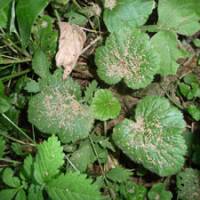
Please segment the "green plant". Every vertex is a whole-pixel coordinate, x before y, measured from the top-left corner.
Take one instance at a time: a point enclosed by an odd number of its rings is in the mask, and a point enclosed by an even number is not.
[[[199,36],[200,24],[200,0],[38,0],[0,0],[0,180],[0,200],[41,200],[45,199],[54,200],[139,200],[178,199],[182,200],[199,199],[200,193],[199,189],[200,145],[199,132],[200,108],[199,50],[200,44]],[[62,66],[65,70],[57,69]]]
[[[57,71],[51,76],[47,77],[47,79],[41,79],[40,83],[41,91],[30,99],[28,113],[29,121],[37,127],[43,132],[49,134],[58,134],[61,140],[66,143],[71,141],[73,142],[80,139],[87,137],[92,127],[93,122],[93,118],[88,106],[80,103],[80,89],[79,85],[70,78],[65,81],[62,81],[62,76],[61,71]]]
[[[200,97],[200,83],[198,77],[194,73],[190,73],[183,77],[183,82],[180,82],[178,86],[179,86],[180,93],[188,100],[191,101],[187,103],[186,108],[187,111],[192,117],[194,119],[197,121],[200,120],[200,110],[198,105],[199,104],[194,101]]]
[[[101,89],[96,91],[93,99],[91,105],[91,109],[94,114],[95,118],[99,120],[105,121],[109,119],[113,119],[117,117],[119,115],[121,107],[119,102],[117,98],[113,96],[113,95],[109,90],[103,89],[105,90]]]
[[[52,136],[37,147],[38,152],[34,158],[30,155],[25,158],[23,166],[20,172],[20,177],[14,176],[14,172],[11,168],[7,168],[3,171],[3,175],[2,177],[3,183],[7,185],[10,189],[1,190],[0,195],[2,199],[11,199],[15,196],[15,200],[22,199],[20,200],[26,199],[26,190],[28,199],[44,199],[43,194],[43,190],[45,190],[51,199],[68,199],[75,200],[82,199],[86,200],[93,199],[99,200],[103,198],[101,198],[96,186],[92,184],[90,180],[85,177],[87,176],[82,175],[77,172],[70,172],[63,174],[60,170],[64,163],[64,156],[63,149],[58,140],[56,136]]]
[[[113,139],[117,146],[127,155],[133,160],[144,165],[144,167],[156,173],[161,176],[166,176],[174,174],[180,170],[184,163],[184,155],[186,151],[186,148],[182,133],[185,127],[185,123],[182,114],[175,107],[171,106],[167,99],[160,97],[152,96],[148,96],[141,100],[137,106],[135,114],[135,122],[129,119],[126,119],[115,127],[113,133]]]
[[[119,82],[123,79],[127,86],[134,89],[143,88],[147,86],[152,81],[155,74],[156,74],[158,65],[157,58],[153,48],[151,47],[148,35],[138,30],[124,29],[126,30],[120,30],[116,33],[111,34],[107,39],[105,47],[99,47],[96,52],[95,60],[98,67],[97,73],[100,77],[104,81],[109,84],[115,84]]]
[[[165,186],[163,183],[159,183],[154,185],[153,185],[151,189],[148,193],[148,196],[149,200],[171,200],[172,198],[172,193],[168,191],[166,191]]]
[[[198,200],[200,195],[200,172],[197,170],[190,168],[186,168],[185,170],[179,173],[178,172],[177,179],[177,183],[178,195],[178,199],[183,200],[187,200],[191,199]]]

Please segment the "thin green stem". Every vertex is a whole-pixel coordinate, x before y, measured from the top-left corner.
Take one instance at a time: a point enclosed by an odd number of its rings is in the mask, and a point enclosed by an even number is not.
[[[54,10],[55,14],[56,17],[58,22],[60,23],[61,22],[61,18],[59,14],[56,9]]]
[[[78,8],[81,9],[81,7],[76,0],[72,0],[73,4]]]
[[[30,141],[33,142],[35,142],[31,139],[33,138],[31,138],[19,127],[8,117],[3,113],[4,114],[1,114],[3,117],[4,118],[11,124],[25,137]]]
[[[30,62],[31,60],[31,58],[26,58],[22,59],[4,59],[0,60],[0,64],[6,64],[4,65],[11,64],[17,64],[21,63]]]
[[[26,69],[26,70],[16,73],[6,76],[5,76],[1,78],[0,77],[0,81],[7,81],[14,78],[21,76],[31,71],[31,69]]]
[[[100,167],[101,172],[102,172],[104,182],[108,187],[108,181],[105,174],[104,170],[100,162],[99,156],[96,150],[93,139],[90,137],[90,134],[88,137],[90,141],[91,145],[95,155],[97,158],[98,163]],[[112,199],[116,199],[114,198],[113,197],[113,192],[111,188],[108,188],[109,190],[110,195]]]
[[[4,136],[4,137],[9,139],[20,144],[25,145],[35,146],[35,144],[31,143],[27,143],[13,137],[2,133],[1,131],[0,134],[0,135]]]
[[[104,135],[107,135],[107,121],[104,121]]]
[[[21,162],[17,161],[4,158],[0,158],[0,161],[9,162],[15,164],[21,164]]]
[[[1,67],[0,70],[1,71],[2,71],[13,66],[13,64],[9,64],[9,65]]]
[[[80,171],[78,169],[72,162],[68,157],[66,154],[65,157],[71,166],[75,171],[80,173]]]

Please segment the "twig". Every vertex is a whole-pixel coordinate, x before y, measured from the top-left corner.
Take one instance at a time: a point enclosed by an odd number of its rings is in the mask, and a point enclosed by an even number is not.
[[[98,41],[101,39],[101,36],[99,36],[94,40],[87,46],[82,50],[81,54],[85,53],[86,51]]]

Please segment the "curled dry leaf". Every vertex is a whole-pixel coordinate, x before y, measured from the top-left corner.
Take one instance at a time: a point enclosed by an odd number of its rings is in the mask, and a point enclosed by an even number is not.
[[[76,25],[72,25],[68,23],[64,22],[60,22],[59,25],[60,30],[59,47],[58,51],[56,55],[56,64],[59,68],[60,67],[62,66],[64,69],[63,79],[66,79],[67,77],[71,72],[75,66],[76,63],[80,55],[83,48],[84,44],[86,40],[86,35],[84,31],[78,26]]]

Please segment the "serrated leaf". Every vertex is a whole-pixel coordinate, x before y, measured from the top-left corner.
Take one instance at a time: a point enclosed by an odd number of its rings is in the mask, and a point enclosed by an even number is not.
[[[38,18],[33,29],[33,35],[34,39],[33,40],[33,44],[34,50],[41,49],[45,54],[48,58],[51,58],[56,55],[55,54],[57,46],[58,32],[57,30],[53,28],[53,26],[55,18],[53,18],[48,15],[43,15],[42,17]]]
[[[3,172],[2,179],[5,184],[11,187],[15,188],[20,187],[20,180],[19,178],[14,176],[14,173],[12,169],[10,168],[6,168]]]
[[[177,176],[177,181],[178,195],[177,199],[180,200],[199,200],[200,194],[200,172],[197,170],[191,168],[187,168],[182,172],[180,172]]]
[[[96,159],[96,157],[92,148],[92,147],[88,141],[86,141],[82,143],[78,149],[79,150],[77,150],[73,152],[71,158],[70,156],[70,160],[76,167],[80,172],[84,172],[87,169],[88,165],[93,163]]]
[[[64,163],[64,156],[63,149],[61,146],[61,145],[56,136],[51,136],[48,140],[43,142],[42,144],[38,145],[38,151],[35,158],[34,167],[34,177],[36,181],[40,184],[42,184],[46,183],[52,179],[53,177],[59,173],[59,169]]]
[[[22,45],[24,48],[27,47],[29,40],[30,35],[31,33],[31,29],[34,22],[37,17],[48,4],[49,2],[49,0],[18,0],[16,8],[16,13],[19,30],[21,38]]]
[[[5,153],[6,145],[6,143],[3,137],[1,135],[0,138],[0,158],[4,158],[3,157]],[[0,131],[1,131],[1,130],[0,129]]]
[[[39,83],[34,80],[31,79],[31,80],[27,82],[25,87],[24,88],[27,92],[32,93],[36,93],[40,91]]]
[[[64,175],[61,175],[55,179],[51,180],[48,184],[46,188],[47,192],[51,198],[51,199],[58,200],[85,200],[100,200],[102,199],[96,185],[92,184],[90,179],[87,179],[85,175],[83,175],[76,173],[68,173]]]
[[[24,190],[22,189],[20,190],[19,190],[15,198],[15,200],[26,200],[26,194]]]
[[[132,173],[131,171],[122,167],[118,166],[119,167],[116,167],[110,170],[106,175],[107,178],[115,182],[117,182],[122,183],[120,182],[125,182],[131,177]]]
[[[120,184],[120,188],[119,189],[120,193],[124,198],[122,199],[131,200],[144,200],[146,196],[147,189],[143,186],[135,183],[132,181],[127,181],[127,182]]]
[[[83,98],[84,102],[85,102],[90,105],[92,101],[93,96],[95,92],[97,89],[97,81],[95,80],[93,80],[88,86],[85,90],[84,93],[84,100]]]
[[[46,78],[46,77],[51,74],[50,73],[49,68],[50,68],[50,64],[46,55],[41,49],[38,49],[34,54],[32,61],[32,65],[34,72],[42,78]]]
[[[106,0],[105,2],[105,6],[106,8],[104,14],[104,21],[107,27],[110,32],[116,32],[122,27],[130,26],[132,28],[138,27],[142,25],[146,22],[154,7],[154,1],[150,0]]]
[[[96,52],[95,60],[98,68],[97,72],[100,78],[104,81],[109,84],[115,84],[119,82],[123,79],[127,86],[133,89],[137,89],[146,87],[152,81],[154,76],[157,72],[159,61],[157,55],[152,47],[151,47],[149,39],[147,34],[143,33],[138,30],[131,30],[127,28],[126,30],[120,30],[116,33],[113,33],[107,38],[105,46],[98,48]]]
[[[10,104],[6,98],[0,96],[0,113],[5,113],[6,112],[10,109],[11,105]]]
[[[162,183],[157,183],[156,185],[155,183],[148,193],[148,199],[151,200],[171,200],[173,196],[171,192],[170,192],[165,189],[165,185]]]
[[[12,200],[16,193],[17,193],[18,189],[4,189],[0,191],[0,194],[1,200]]]
[[[194,39],[193,42],[194,43],[196,47],[200,48],[200,39]]]
[[[137,106],[136,111],[135,118],[135,122],[131,120],[126,119],[115,127],[113,133],[113,139],[117,146],[128,156],[134,161],[142,164],[146,168],[155,173],[161,176],[166,176],[174,174],[180,170],[184,163],[184,156],[186,152],[186,147],[184,139],[182,133],[185,128],[185,124],[182,113],[177,109],[175,107],[171,106],[168,100],[162,97],[156,96],[147,96],[140,101]]]
[[[33,159],[31,155],[28,155],[24,160],[23,166],[21,171],[21,175],[22,175],[24,179],[31,180],[33,175]]]
[[[194,120],[199,121],[200,119],[200,107],[196,107],[198,106],[191,104],[193,105],[189,105],[187,108],[188,113],[191,115]]]
[[[43,188],[42,190],[41,186],[31,184],[28,190],[28,200],[44,200],[43,195]]]
[[[191,1],[185,0],[161,0],[163,1],[159,1],[158,8],[158,13],[159,17],[158,22],[158,26],[166,30],[170,30],[185,35],[192,35],[200,29],[200,25],[199,23],[200,17],[200,13],[199,9],[200,5],[200,1],[198,0],[189,0]]]
[[[179,66],[179,65],[177,62],[178,59],[187,56],[186,51],[185,53],[183,49],[181,49],[181,45],[177,38],[176,34],[172,32],[164,31],[160,31],[151,38],[151,43],[154,47],[158,54],[160,62],[160,67],[158,71],[161,75],[175,75]]]
[[[100,89],[98,90],[97,90],[91,104],[91,109],[96,119],[103,121],[105,121],[109,119],[113,119],[117,117],[119,115],[121,108],[121,106],[118,100],[112,93],[112,92],[106,89]]]
[[[54,76],[50,76],[47,80],[43,80],[43,82],[40,82],[41,92],[37,94],[30,99],[28,111],[28,118],[30,122],[34,125],[41,131],[48,134],[58,134],[62,142],[66,142],[75,141],[79,139],[87,137],[92,127],[93,123],[93,117],[88,106],[82,104],[78,101],[80,97],[80,86],[74,81],[70,77],[64,82],[61,77],[56,75]]]

